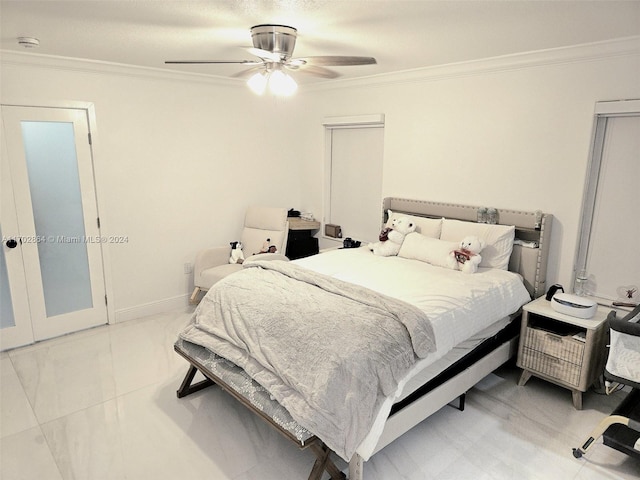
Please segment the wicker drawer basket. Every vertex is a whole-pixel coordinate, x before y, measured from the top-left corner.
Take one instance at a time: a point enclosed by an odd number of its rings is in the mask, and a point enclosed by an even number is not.
[[[524,345],[532,350],[543,353],[561,360],[581,366],[583,362],[583,357],[585,344],[571,336],[564,336],[549,332],[539,329],[527,327],[525,334]]]
[[[553,356],[525,347],[523,351],[521,362],[521,367],[560,381],[572,386],[579,387],[580,383],[581,366],[570,362],[565,361]]]

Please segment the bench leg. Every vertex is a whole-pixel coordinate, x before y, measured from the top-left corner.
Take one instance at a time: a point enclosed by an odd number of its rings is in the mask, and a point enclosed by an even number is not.
[[[309,476],[309,480],[321,480],[324,472],[328,472],[332,480],[346,480],[346,476],[339,470],[330,458],[331,451],[327,446],[322,443],[315,443],[310,445],[310,449],[316,454],[317,458]]]
[[[197,383],[192,385],[192,382],[198,370],[194,365],[190,365],[189,369],[186,374],[180,387],[176,392],[178,398],[182,398],[186,396],[201,390],[214,384],[214,382],[208,378],[205,379]]]

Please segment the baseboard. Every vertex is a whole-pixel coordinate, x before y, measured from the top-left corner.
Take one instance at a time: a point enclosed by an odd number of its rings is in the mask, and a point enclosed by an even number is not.
[[[189,294],[185,294],[165,299],[135,306],[121,309],[115,311],[115,323],[119,323],[152,315],[167,312],[189,306]]]

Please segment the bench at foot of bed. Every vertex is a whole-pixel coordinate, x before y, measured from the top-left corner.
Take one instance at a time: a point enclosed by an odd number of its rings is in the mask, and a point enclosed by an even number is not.
[[[316,436],[295,422],[288,412],[277,401],[273,400],[265,389],[251,378],[239,367],[225,359],[214,354],[203,347],[179,339],[174,346],[174,350],[191,364],[177,392],[177,397],[181,398],[216,384],[239,401],[246,407],[265,420],[274,428],[294,443],[300,450],[308,448],[317,456],[308,480],[320,480],[326,471],[330,476],[331,480],[347,480],[345,474],[341,472],[331,459],[332,451]],[[205,379],[193,384],[193,381],[198,371],[204,375]],[[362,467],[360,467],[360,476],[352,476],[350,467],[350,478],[362,480]]]

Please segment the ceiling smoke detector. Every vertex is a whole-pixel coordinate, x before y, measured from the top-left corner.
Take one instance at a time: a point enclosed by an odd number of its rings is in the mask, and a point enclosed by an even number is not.
[[[25,48],[35,48],[39,46],[40,42],[37,38],[31,37],[18,37],[17,40],[19,45],[23,46]]]

